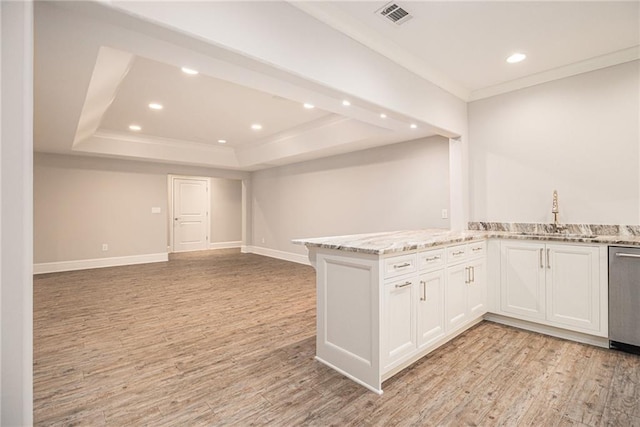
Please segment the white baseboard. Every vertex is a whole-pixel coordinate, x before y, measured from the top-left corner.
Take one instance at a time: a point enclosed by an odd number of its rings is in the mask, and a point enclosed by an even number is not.
[[[591,335],[583,333],[540,324],[519,319],[512,318],[492,313],[486,313],[484,316],[485,320],[510,326],[555,337],[605,348],[609,348],[609,342],[608,338],[599,336]]]
[[[294,253],[288,252],[267,248],[255,246],[241,246],[241,253],[252,253],[265,256],[274,258],[293,262],[306,265],[311,265],[308,256]]]
[[[241,241],[228,241],[226,242],[213,242],[209,243],[209,249],[224,249],[235,248],[239,248],[243,245]]]
[[[80,260],[56,262],[44,263],[38,263],[33,265],[34,274],[39,274],[99,268],[139,264],[160,262],[164,262],[168,261],[168,253],[158,253],[154,254],[149,254],[130,256]]]

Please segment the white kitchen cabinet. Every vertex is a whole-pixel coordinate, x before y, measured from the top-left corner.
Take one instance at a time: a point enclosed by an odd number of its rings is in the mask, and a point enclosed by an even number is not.
[[[599,298],[600,292],[599,269],[598,259],[599,251],[598,247],[549,244],[546,249],[546,274],[547,296],[546,300],[547,314],[547,320],[556,324],[576,328],[597,331],[600,325],[600,303]]]
[[[448,331],[453,330],[467,321],[468,317],[468,303],[467,299],[468,275],[468,267],[463,264],[459,264],[452,267],[447,268],[446,273],[446,307],[445,309],[446,327]]]
[[[469,265],[469,273],[471,276],[468,285],[468,303],[470,318],[476,318],[484,315],[488,311],[487,296],[487,276],[486,259],[484,258],[472,260]]]
[[[383,301],[383,335],[382,340],[383,358],[382,362],[385,369],[389,369],[420,349],[425,348],[444,336],[445,332],[444,319],[444,286],[445,282],[444,265],[444,249],[437,249],[418,253],[420,271],[419,275],[405,275],[391,281],[385,281]],[[392,265],[399,260],[401,265],[411,261],[400,257],[394,257],[391,262],[387,261],[384,265]],[[392,267],[386,271],[393,271]]]
[[[429,273],[420,274],[419,278],[417,308],[417,344],[420,349],[428,346],[436,341],[445,335],[444,314],[444,296],[445,278],[444,269],[440,269]]]
[[[501,277],[500,300],[500,311],[505,314],[515,315],[522,318],[533,320],[544,320],[546,316],[545,305],[545,283],[544,254],[545,244],[516,241],[503,241],[501,247]]]
[[[485,259],[486,242],[482,241],[471,244],[455,246],[448,249],[448,260],[454,259],[454,263],[448,262],[446,272],[445,311],[446,327],[447,331],[452,331],[472,320],[482,316],[487,310],[486,257]]]
[[[519,242],[503,241],[501,245],[501,267],[500,310],[501,314],[580,332],[600,332],[601,322],[599,248],[593,246],[547,243]]]
[[[417,268],[416,265],[417,263],[415,254],[408,254],[404,255],[400,255],[385,259],[384,264],[384,275],[385,279],[386,279],[415,272]]]
[[[416,312],[417,308],[415,279],[411,278],[402,280],[387,282],[384,286],[383,309],[383,328],[384,334],[382,338],[383,358],[383,367],[389,367],[395,362],[412,353],[417,349],[416,318]]]

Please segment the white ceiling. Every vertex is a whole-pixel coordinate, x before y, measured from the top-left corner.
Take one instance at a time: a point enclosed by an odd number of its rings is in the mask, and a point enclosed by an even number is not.
[[[119,85],[117,95],[102,118],[100,129],[112,132],[129,132],[129,125],[135,123],[143,128],[137,134],[155,137],[215,144],[220,139],[227,141],[227,147],[245,147],[257,144],[266,138],[302,127],[332,114],[318,108],[306,109],[299,103],[277,96],[202,74],[194,75],[185,74],[180,68],[136,56],[125,77]],[[152,110],[147,106],[151,102],[159,102],[164,108],[159,111]],[[263,128],[258,131],[250,129],[252,124],[260,124]]]
[[[345,95],[326,88],[314,88],[312,82],[277,81],[257,71],[261,64],[250,64],[244,68],[220,58],[233,54],[195,41],[180,45],[168,43],[167,29],[141,32],[131,18],[99,5],[76,2],[36,2],[35,12],[35,117],[34,144],[37,151],[120,157],[199,165],[230,169],[253,170],[432,135],[439,132],[422,122],[417,130],[407,128],[415,119],[392,113],[384,121],[378,116],[382,108],[357,99],[349,108],[341,105]],[[293,5],[467,101],[638,58],[640,33],[640,2],[398,2],[414,16],[400,27],[373,13],[387,2],[300,2]],[[503,60],[515,50],[528,54],[526,62],[509,66]],[[200,74],[191,77],[180,70],[181,65],[200,70]],[[164,104],[161,112],[148,109],[150,101]],[[264,129],[255,132],[249,125],[260,122]],[[301,107],[304,101],[316,104],[314,110]],[[132,123],[143,127],[138,133],[128,129]]]
[[[562,67],[574,67],[583,61],[593,61],[592,68],[619,63],[638,56],[638,46],[640,42],[640,1],[412,1],[401,0],[394,2],[411,14],[412,18],[398,26],[376,12],[390,2],[384,1],[295,2],[298,7],[412,70],[465,99],[476,99],[514,89],[513,83],[521,79],[520,87],[564,76]],[[527,59],[523,62],[511,65],[504,61],[513,52],[527,53]],[[539,80],[524,80],[528,77],[548,73]],[[575,70],[582,73],[588,69],[588,65]]]

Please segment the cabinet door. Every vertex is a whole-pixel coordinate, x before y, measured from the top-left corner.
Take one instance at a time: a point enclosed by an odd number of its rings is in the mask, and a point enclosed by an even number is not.
[[[501,245],[501,275],[500,298],[500,310],[506,314],[516,315],[520,317],[544,320],[545,316],[545,244],[522,242],[509,242],[503,241]]]
[[[471,277],[468,286],[468,294],[469,314],[470,318],[474,319],[483,316],[487,311],[487,292],[486,269],[486,260],[481,259],[472,261],[469,265],[471,269],[470,275]]]
[[[469,272],[466,264],[461,264],[447,268],[446,273],[447,277],[445,289],[445,309],[446,331],[448,332],[453,330],[459,326],[465,323],[468,318],[467,288],[469,279]]]
[[[409,279],[386,283],[384,287],[383,316],[383,338],[382,342],[383,356],[383,366],[387,367],[394,362],[411,353],[417,348],[416,341],[416,313],[415,294],[416,288],[415,277]]]
[[[425,274],[422,274],[419,278],[418,288],[417,317],[418,347],[426,347],[445,334],[444,319],[444,288],[445,278],[444,269]]]
[[[573,245],[547,244],[546,260],[547,296],[547,320],[563,326],[573,326],[596,331],[600,330],[600,312],[599,273],[599,249],[595,247]]]

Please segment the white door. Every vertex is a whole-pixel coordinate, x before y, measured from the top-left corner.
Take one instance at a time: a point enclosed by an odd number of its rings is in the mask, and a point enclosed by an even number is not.
[[[206,178],[173,178],[173,214],[172,218],[173,226],[173,252],[191,251],[208,249],[208,212],[209,208],[208,181]]]

